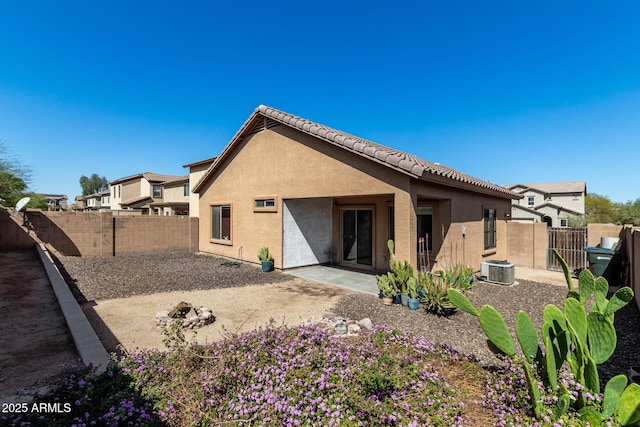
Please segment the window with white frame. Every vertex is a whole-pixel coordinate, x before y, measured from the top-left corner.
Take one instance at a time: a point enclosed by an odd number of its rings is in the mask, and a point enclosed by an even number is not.
[[[276,202],[275,197],[266,197],[262,198],[254,198],[254,211],[259,212],[261,211],[266,212],[276,212],[277,208],[276,207]]]
[[[189,183],[185,183],[187,184],[183,184],[183,196],[188,197],[189,195]]]
[[[535,203],[535,197],[533,196],[528,196],[527,201],[527,203],[529,207],[533,207]]]
[[[569,227],[569,220],[566,218],[560,218],[559,221],[559,226],[562,227]]]
[[[162,186],[160,185],[153,185],[153,197],[156,198],[162,198]]]
[[[211,238],[215,240],[231,241],[231,205],[213,205],[211,208],[212,227],[211,234]]]

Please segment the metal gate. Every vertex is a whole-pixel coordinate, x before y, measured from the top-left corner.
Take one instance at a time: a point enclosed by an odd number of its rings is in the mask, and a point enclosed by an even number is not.
[[[571,270],[587,268],[587,256],[584,248],[587,244],[587,228],[547,228],[548,234],[547,269],[555,271],[562,271],[562,267],[554,255],[553,249],[557,249],[560,254],[565,260]]]

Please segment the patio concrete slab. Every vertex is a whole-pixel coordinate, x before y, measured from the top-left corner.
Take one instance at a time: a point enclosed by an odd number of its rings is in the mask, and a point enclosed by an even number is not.
[[[357,271],[331,266],[315,265],[317,266],[302,267],[283,271],[283,273],[306,279],[329,284],[376,295],[379,293],[376,278],[374,273]]]
[[[283,271],[283,273],[302,278],[329,284],[376,295],[379,293],[375,274],[367,272],[351,270],[334,266],[317,265],[315,266],[302,267]],[[566,286],[564,274],[560,272],[520,267],[516,266],[515,273],[516,280],[528,280],[553,284],[561,286]],[[573,279],[575,285],[577,285],[577,279]]]

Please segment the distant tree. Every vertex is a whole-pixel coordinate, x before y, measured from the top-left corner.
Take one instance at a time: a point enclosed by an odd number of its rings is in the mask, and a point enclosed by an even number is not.
[[[16,202],[25,196],[25,192],[27,188],[31,177],[31,173],[28,167],[24,166],[20,161],[10,156],[8,151],[3,142],[0,140],[0,204],[7,206],[15,206]]]
[[[617,223],[622,224],[632,224],[636,226],[640,226],[640,198],[633,201],[629,201],[623,204],[621,203],[615,203]]]
[[[594,193],[586,195],[585,202],[585,223],[618,223],[618,219],[617,210],[613,202],[606,196],[599,195]]]
[[[47,210],[48,208],[47,200],[43,195],[35,193],[28,193],[24,195],[31,198],[29,199],[31,199],[27,205],[27,208],[34,209],[36,209]]]
[[[82,190],[82,196],[84,196],[108,190],[109,188],[108,180],[104,177],[105,176],[101,177],[94,173],[89,177],[82,175],[79,180]]]

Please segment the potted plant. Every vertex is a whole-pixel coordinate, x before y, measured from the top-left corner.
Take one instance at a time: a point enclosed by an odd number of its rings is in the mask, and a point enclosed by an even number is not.
[[[269,251],[268,247],[264,246],[259,250],[258,255],[258,257],[261,262],[263,272],[269,272],[273,270],[273,258]]]
[[[412,277],[407,281],[408,295],[407,307],[412,310],[418,310],[420,301],[418,294],[418,287],[417,282],[415,278]]]
[[[380,290],[383,302],[383,304],[388,305],[392,305],[397,292],[396,288],[392,284],[387,275],[383,275],[381,276],[376,276],[377,280],[378,286]]]
[[[408,304],[408,283],[409,279],[414,278],[415,273],[412,266],[406,261],[401,262],[397,261],[394,251],[394,244],[393,240],[388,240],[387,244],[388,246],[390,257],[389,266],[391,271],[388,274],[391,281],[399,291],[402,305],[407,306]]]

